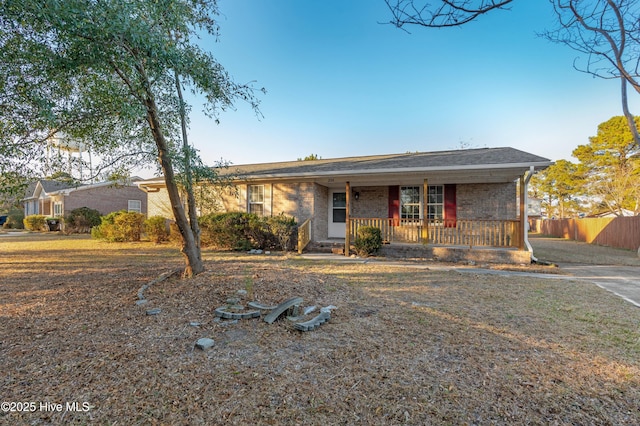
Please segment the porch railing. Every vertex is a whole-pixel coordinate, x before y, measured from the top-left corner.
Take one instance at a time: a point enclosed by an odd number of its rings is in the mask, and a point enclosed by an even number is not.
[[[520,242],[519,232],[520,224],[519,220],[433,220],[413,219],[375,218],[350,218],[349,227],[354,242],[359,226],[372,226],[380,229],[384,243],[422,243],[440,245],[486,246],[497,247],[518,247]]]
[[[306,246],[307,246],[311,239],[311,219],[307,219],[303,224],[298,227],[298,253],[301,254]]]

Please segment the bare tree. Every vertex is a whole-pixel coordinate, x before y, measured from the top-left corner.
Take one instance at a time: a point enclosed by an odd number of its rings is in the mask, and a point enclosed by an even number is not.
[[[639,0],[551,0],[558,19],[559,26],[556,30],[544,32],[543,36],[551,41],[565,45],[576,51],[587,55],[586,64],[580,64],[574,60],[574,69],[605,79],[620,79],[622,108],[636,145],[640,147],[640,139],[634,118],[628,107],[627,84],[640,94],[640,86],[638,70],[640,63],[640,25],[639,21],[640,9]]]
[[[400,29],[408,25],[416,25],[426,27],[437,28],[459,26],[474,20],[480,16],[497,9],[503,9],[514,0],[442,0],[433,4],[429,1],[425,0],[384,0],[393,15],[391,23]]]
[[[639,70],[640,66],[640,0],[550,0],[558,18],[558,28],[541,34],[548,40],[565,45],[576,51],[587,55],[587,63],[580,65],[574,61],[574,68],[598,77],[608,79],[620,79],[622,109],[635,141],[636,147],[640,147],[640,135],[628,105],[627,84],[640,94]],[[390,23],[401,29],[411,25],[433,28],[460,26],[492,11],[508,9],[513,0],[384,0],[392,15]]]

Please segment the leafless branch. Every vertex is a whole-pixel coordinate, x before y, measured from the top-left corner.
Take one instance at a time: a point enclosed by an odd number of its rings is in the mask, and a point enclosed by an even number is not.
[[[479,17],[497,9],[508,9],[507,6],[514,0],[441,0],[434,5],[425,0],[384,0],[393,17],[390,23],[399,28],[403,28],[408,25],[414,25],[433,28],[439,28],[460,26],[472,21]]]
[[[638,80],[639,57],[638,52],[640,48],[638,33],[638,0],[598,0],[586,3],[578,0],[551,0],[558,19],[559,27],[553,31],[548,31],[542,35],[549,40],[567,46],[576,51],[587,55],[586,64],[579,66],[578,61],[574,61],[574,69],[605,79],[621,79],[621,100],[623,112],[636,142],[640,146],[640,137],[634,118],[628,107],[627,84],[631,85],[636,92],[640,93],[640,84]]]

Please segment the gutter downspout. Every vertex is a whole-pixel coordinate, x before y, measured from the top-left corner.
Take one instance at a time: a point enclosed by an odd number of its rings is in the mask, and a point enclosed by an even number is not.
[[[531,254],[531,258],[532,262],[537,263],[538,259],[533,255],[533,249],[529,241],[528,237],[528,185],[531,178],[535,174],[534,166],[530,166],[530,169],[524,180],[524,200],[525,204],[524,209],[524,223],[527,228],[524,231],[524,239],[527,249]]]

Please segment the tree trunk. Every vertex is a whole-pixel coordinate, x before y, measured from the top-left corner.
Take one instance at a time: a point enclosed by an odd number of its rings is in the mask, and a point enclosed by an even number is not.
[[[184,273],[184,277],[190,277],[198,274],[204,271],[204,265],[201,258],[200,247],[197,243],[192,230],[186,216],[175,179],[173,168],[166,140],[162,132],[156,104],[154,99],[151,93],[147,92],[145,103],[147,111],[147,119],[149,123],[154,140],[158,150],[158,157],[163,173],[167,190],[175,220],[181,234],[182,240],[182,246],[181,251],[185,257],[186,265]]]
[[[195,240],[195,244],[200,248],[200,230],[198,222],[196,204],[193,185],[193,175],[191,167],[191,151],[188,143],[188,139],[185,108],[180,81],[179,74],[175,70],[175,78],[176,88],[180,105],[179,108],[183,143],[184,167],[185,179],[184,184],[187,195],[188,215],[190,226]]]

